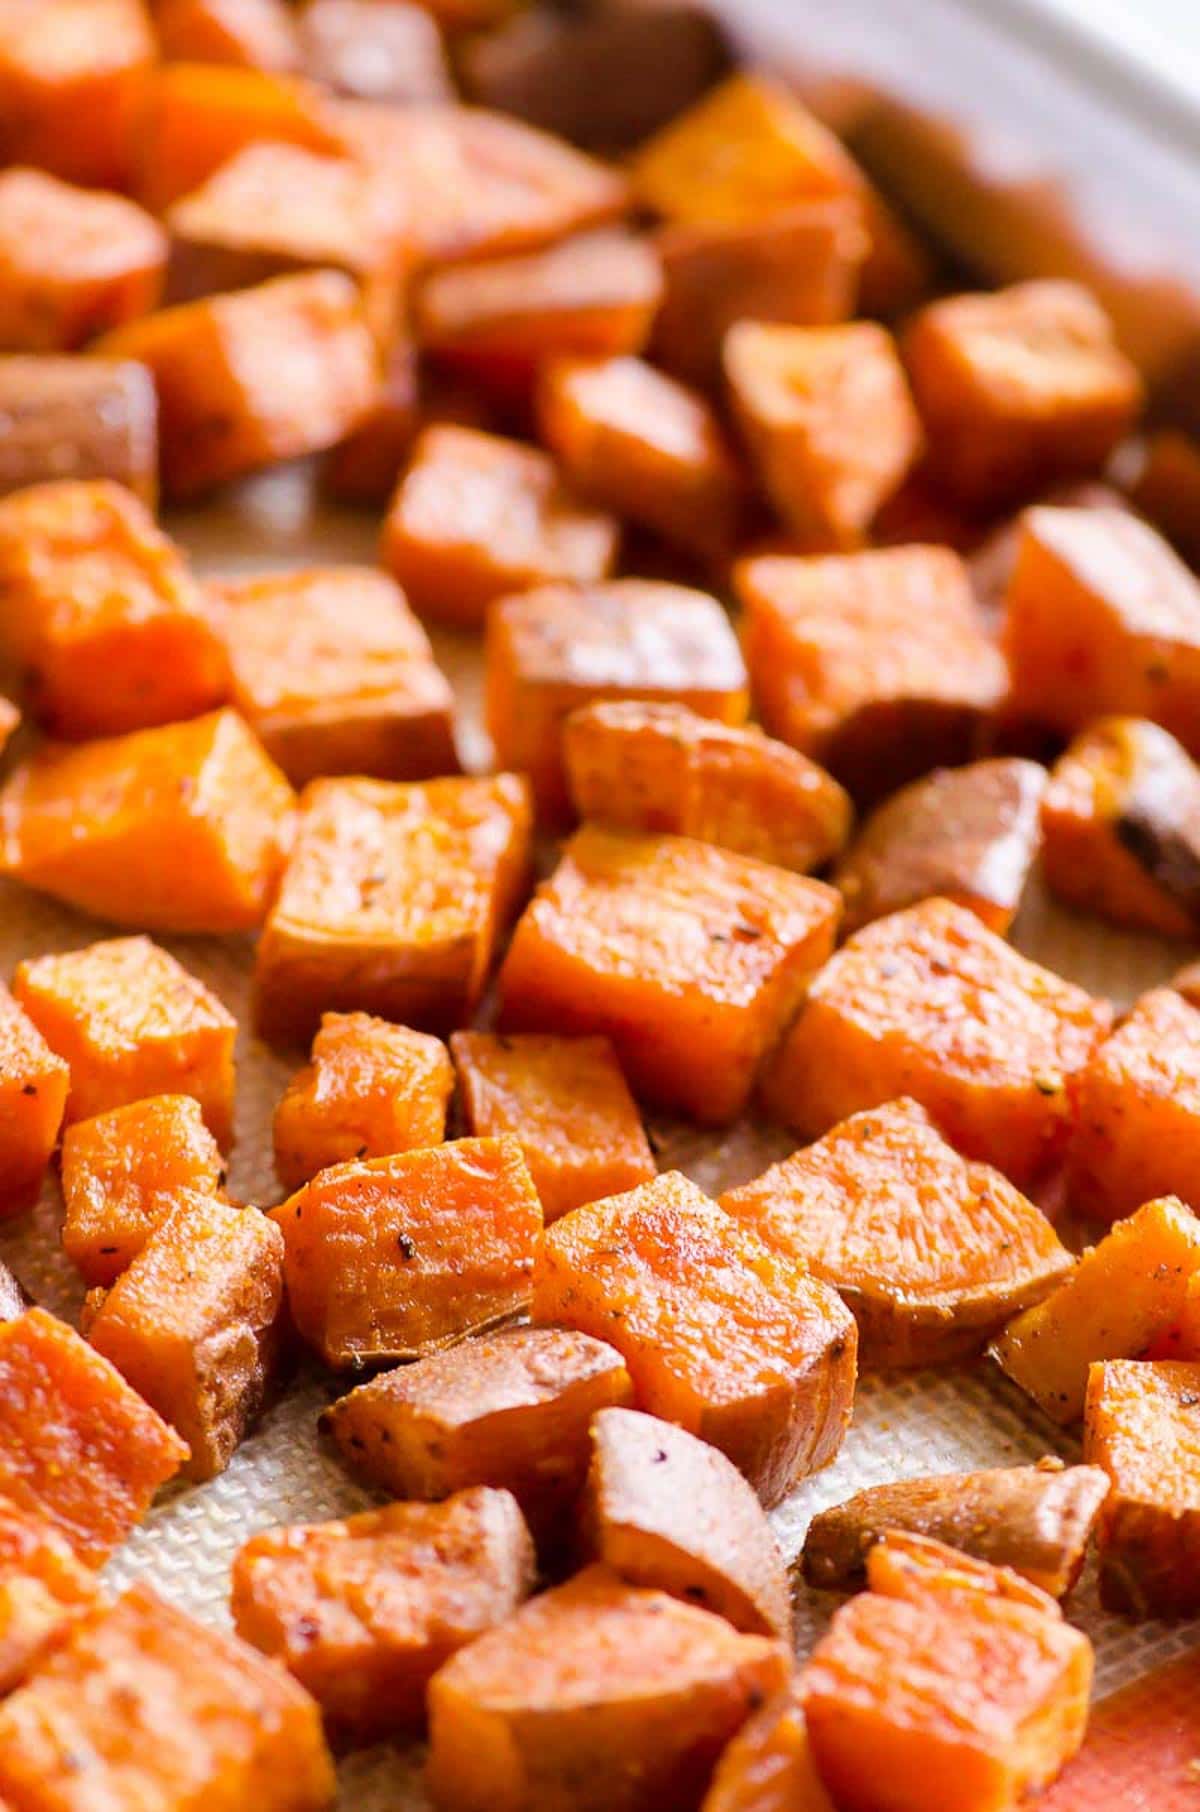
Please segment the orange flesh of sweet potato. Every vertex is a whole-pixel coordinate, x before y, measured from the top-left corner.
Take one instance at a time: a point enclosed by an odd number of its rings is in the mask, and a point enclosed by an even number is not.
[[[69,1064],[71,1081],[65,1117],[70,1123],[158,1094],[189,1094],[199,1101],[207,1126],[224,1149],[232,1140],[236,1021],[220,1001],[168,953],[141,936],[98,943],[77,951],[28,959],[17,966],[13,993],[53,1050]]]
[[[313,1035],[323,1011],[368,1011],[397,1022],[443,1031],[470,1018],[481,997],[496,945],[522,901],[529,872],[532,814],[526,782],[512,774],[483,779],[450,777],[410,785],[362,780],[316,781],[304,793],[295,845],[258,948],[255,981],[257,1022],[264,1036],[301,1040]]]
[[[1062,1617],[1055,1599],[1014,1570],[968,1555],[936,1539],[918,1533],[887,1529],[866,1557],[867,1586],[873,1593],[921,1604],[934,1597],[952,1605],[961,1602],[972,1603],[981,1596],[1029,1606],[1051,1617]]]
[[[797,1683],[772,1699],[747,1721],[722,1754],[700,1812],[834,1812],[833,1805],[816,1770],[808,1738],[801,1693]]]
[[[77,1557],[90,1566],[100,1566],[146,1513],[157,1489],[176,1472],[189,1453],[186,1445],[122,1378],[115,1368],[87,1345],[73,1329],[37,1307],[0,1326],[0,1493],[21,1508],[38,1513],[66,1538]]]
[[[578,1209],[547,1230],[534,1267],[532,1313],[535,1324],[566,1324],[610,1341],[624,1355],[640,1406],[721,1448],[744,1472],[769,1507],[798,1480],[829,1462],[841,1445],[853,1397],[857,1340],[854,1322],[833,1291],[791,1260],[770,1253],[754,1234],[732,1222],[692,1183],[675,1171],[624,1195]]]
[[[12,1798],[19,1812],[91,1812],[94,1807],[203,1807],[215,1812],[331,1812],[337,1786],[315,1703],[284,1673],[234,1637],[205,1627],[138,1584],[110,1608],[100,1607],[81,1618],[19,1691],[0,1706],[0,1792]]]
[[[89,1285],[111,1285],[141,1251],[150,1234],[182,1195],[217,1195],[224,1187],[226,1176],[219,1147],[204,1122],[199,1102],[187,1095],[157,1095],[75,1123],[64,1133],[62,1153],[62,1188],[66,1211],[62,1229],[63,1249]]]
[[[99,1589],[95,1574],[77,1559],[65,1538],[37,1513],[20,1509],[6,1499],[0,1499],[0,1701],[20,1683],[45,1646],[59,1636],[69,1621],[95,1602]]]
[[[453,773],[457,768],[452,722],[454,701],[449,683],[435,662],[428,638],[393,582],[374,569],[347,567],[317,569],[220,582],[209,589],[218,607],[232,670],[234,703],[293,785],[302,786],[319,776],[349,774],[396,780],[416,780]]]
[[[617,552],[619,525],[612,516],[581,504],[566,487],[551,460],[540,450],[468,427],[436,423],[423,430],[385,518],[381,563],[399,580],[419,614],[462,627],[481,627],[489,605],[499,598],[541,585],[596,583],[610,571]]]
[[[441,33],[430,9],[407,0],[307,0],[297,21],[302,61],[308,76],[349,97],[378,102],[438,102],[452,100],[456,94]]]
[[[595,1412],[632,1403],[632,1386],[622,1356],[605,1342],[566,1328],[521,1327],[475,1338],[361,1385],[326,1411],[321,1422],[356,1475],[399,1497],[437,1499],[476,1484],[511,1490],[540,1542],[562,1543],[562,1527],[582,1490],[590,1455],[588,1427]]]
[[[454,1087],[454,1070],[444,1044],[431,1036],[360,1013],[326,1013],[312,1047],[312,1061],[294,1076],[274,1114],[275,1171],[286,1188],[294,1191],[328,1167],[355,1159],[372,1159],[439,1144],[445,1138],[447,1111]]]
[[[462,1650],[434,1678],[430,1688],[430,1785],[435,1803],[448,1812],[684,1812],[697,1805],[720,1751],[754,1709],[786,1683],[791,1659],[781,1643],[735,1631],[714,1615],[656,1592],[627,1585],[600,1566],[529,1602],[511,1621]]]
[[[131,174],[138,110],[155,52],[155,39],[142,0],[56,0],[53,9],[8,0],[0,13],[0,159],[47,168],[65,179],[95,187],[124,187]]]
[[[339,1744],[365,1744],[419,1729],[424,1721],[426,1687],[441,1664],[483,1632],[510,1619],[533,1588],[536,1568],[533,1544],[514,1498],[506,1492],[476,1487],[437,1505],[398,1503],[337,1522],[276,1528],[254,1537],[234,1558],[231,1607],[238,1635],[286,1667],[321,1705],[329,1732]]]
[[[943,1363],[975,1353],[1017,1310],[1043,1298],[1071,1268],[1073,1261],[1044,1215],[994,1168],[964,1160],[939,1134],[923,1107],[905,1098],[850,1117],[818,1141],[721,1198],[721,1207],[778,1252],[839,1290],[859,1324],[860,1362],[888,1366]]]
[[[31,1207],[37,1198],[62,1123],[70,1080],[68,1065],[51,1048],[11,994],[0,983],[0,1222]]]
[[[637,1109],[608,1039],[532,1035],[516,1037],[467,1031],[452,1034],[451,1043],[468,1131],[479,1136],[513,1135],[519,1140],[548,1224],[576,1207],[649,1181],[657,1173],[654,1158]]]
[[[50,481],[110,479],[121,483],[151,508],[157,498],[157,401],[150,372],[134,363],[61,355],[0,355],[0,408],[10,425],[0,448],[0,495]]]
[[[1200,1650],[1192,1649],[1179,1658],[1149,1670],[1093,1706],[1084,1748],[1039,1802],[1039,1812],[1123,1812],[1193,1812],[1196,1804],[1196,1709],[1200,1678]]]
[[[697,838],[802,874],[821,867],[846,844],[853,808],[843,789],[813,761],[749,725],[733,726],[700,716],[684,705],[621,700],[584,706],[570,715],[563,727],[563,755],[571,801],[581,817],[624,830],[664,832]]]
[[[712,1610],[741,1630],[792,1640],[791,1594],[782,1556],[758,1498],[741,1474],[716,1448],[673,1425],[631,1409],[613,1408],[598,1412],[591,1425],[592,1455],[580,1515],[584,1551],[634,1584],[653,1587]]]
[[[1193,567],[1200,562],[1200,446],[1191,436],[1171,428],[1154,432],[1148,439],[1141,464],[1129,491],[1133,504],[1177,549]]]
[[[164,61],[224,64],[269,71],[285,72],[295,68],[300,58],[295,25],[284,0],[158,0],[154,23]]]
[[[1152,1341],[1176,1327],[1184,1310],[1189,1279],[1200,1269],[1200,1221],[1178,1200],[1167,1198],[1147,1203],[1129,1218],[1118,1222],[1099,1244],[1085,1252],[1071,1276],[1044,1302],[1016,1317],[993,1344],[992,1353],[1009,1376],[1054,1420],[1067,1425],[1083,1415],[1089,1365],[1101,1360],[1137,1357]]]
[[[17,768],[0,794],[0,862],[6,872],[29,885],[114,924],[179,933],[228,933],[260,926],[276,888],[293,822],[295,797],[285,778],[235,711],[227,709],[201,717],[79,745],[46,745]]]
[[[1117,1360],[1091,1364],[1088,1377],[1084,1445],[1087,1460],[1104,1468],[1112,1487],[1101,1513],[1098,1534],[1101,1601],[1107,1609],[1132,1616],[1177,1618],[1194,1614],[1200,1603],[1200,1365],[1194,1362]]]
[[[297,1329],[330,1366],[343,1367],[373,1360],[415,1358],[521,1313],[528,1305],[535,1247],[542,1224],[540,1205],[517,1141],[507,1138],[465,1139],[426,1150],[340,1165],[323,1173],[272,1213],[286,1240],[285,1272],[290,1306]]]

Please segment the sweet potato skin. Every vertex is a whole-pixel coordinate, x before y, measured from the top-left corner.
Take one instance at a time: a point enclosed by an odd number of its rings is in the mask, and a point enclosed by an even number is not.
[[[10,425],[0,450],[0,496],[48,481],[107,479],[120,483],[151,508],[157,497],[157,400],[149,372],[131,362],[37,355],[0,357],[0,407]]]
[[[818,1775],[808,1739],[801,1687],[798,1682],[772,1699],[750,1718],[722,1753],[700,1812],[834,1812],[833,1804]]]
[[[1112,1487],[1101,1514],[1098,1536],[1101,1601],[1107,1609],[1132,1616],[1177,1618],[1193,1614],[1200,1601],[1200,1515],[1196,1471],[1196,1430],[1200,1400],[1200,1363],[1114,1359],[1093,1363],[1089,1368],[1085,1409],[1084,1457],[1105,1469]]]
[[[69,1067],[52,1049],[6,987],[0,984],[0,1222],[29,1208],[36,1200],[62,1124],[70,1081]]]

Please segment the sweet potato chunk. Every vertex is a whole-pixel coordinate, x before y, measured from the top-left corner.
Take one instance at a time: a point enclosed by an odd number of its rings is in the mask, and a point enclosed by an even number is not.
[[[809,1743],[799,1681],[773,1698],[746,1723],[722,1753],[700,1812],[834,1812],[833,1805],[819,1777]]]
[[[65,1323],[36,1307],[0,1326],[0,1496],[40,1515],[65,1537],[79,1560],[99,1567],[144,1516],[158,1488],[174,1475],[189,1453],[185,1443],[125,1381],[117,1370]],[[0,1759],[7,1753],[0,1740]]]
[[[661,581],[626,579],[590,587],[550,586],[500,600],[487,616],[485,679],[487,724],[500,764],[528,774],[539,811],[552,820],[562,819],[569,807],[562,752],[563,723],[572,711],[595,700],[629,698],[682,703],[703,716],[738,725],[745,719],[749,702],[745,668],[735,635],[715,597]]]
[[[1072,282],[1028,282],[995,293],[958,295],[933,301],[909,323],[903,340],[904,357],[928,434],[930,462],[940,481],[960,497],[997,507],[1037,493],[1056,480],[1098,473],[1141,409],[1142,389],[1137,371],[1117,348],[1109,319],[1092,295]]]
[[[204,613],[202,595],[176,547],[158,528],[146,506],[120,485],[104,480],[62,480],[20,489],[0,503],[0,598],[3,602],[0,651],[22,669],[32,710],[55,735],[78,738],[112,735],[192,717],[222,703],[229,691],[228,661]]]
[[[534,1586],[535,1550],[516,1502],[508,1492],[476,1487],[438,1504],[397,1503],[340,1521],[272,1529],[253,1538],[237,1553],[232,1574],[232,1613],[239,1636],[289,1669],[321,1706],[330,1736],[340,1745],[368,1744],[422,1728],[428,1682],[450,1656],[481,1634],[512,1617]]]
[[[1083,1749],[1039,1802],[1039,1812],[1093,1812],[1102,1805],[1104,1812],[1145,1812],[1148,1788],[1157,1812],[1189,1812],[1195,1800],[1196,1697],[1200,1684],[1200,1649],[1191,1649],[1178,1659],[1156,1667],[1094,1704]]]
[[[120,187],[128,180],[142,90],[155,54],[155,42],[142,0],[55,0],[54,6],[29,5],[26,0],[5,0],[0,9],[0,161],[48,168],[65,179],[98,187]]]
[[[534,1269],[532,1313],[537,1324],[565,1323],[610,1340],[624,1356],[641,1406],[721,1448],[742,1470],[769,1507],[800,1479],[831,1461],[842,1442],[853,1398],[857,1341],[855,1324],[833,1291],[790,1259],[770,1252],[754,1234],[729,1219],[692,1182],[673,1171],[631,1192],[578,1209],[547,1230]]]
[[[323,270],[278,278],[247,290],[174,307],[104,337],[96,348],[108,357],[131,358],[147,365],[155,377],[160,411],[161,471],[165,489],[175,497],[191,496],[261,466],[324,450],[343,438],[372,403],[379,383],[378,355],[357,285],[341,271]]]
[[[114,480],[152,508],[157,496],[157,403],[153,382],[147,370],[131,362],[42,355],[0,357],[0,412],[9,425],[0,444],[0,496],[53,480]]]
[[[301,58],[307,75],[339,93],[367,101],[403,103],[451,101],[455,95],[441,34],[427,6],[408,0],[305,0],[297,22]]]
[[[220,1001],[168,953],[143,936],[100,942],[76,951],[27,959],[17,966],[13,994],[53,1050],[70,1066],[70,1087],[65,1119],[73,1123],[157,1094],[187,1094],[199,1101],[207,1126],[223,1148],[232,1140],[236,1021]]]
[[[233,1637],[205,1627],[138,1584],[110,1608],[100,1607],[84,1616],[17,1693],[0,1705],[0,1790],[23,1812],[90,1812],[99,1806],[177,1808],[202,1805],[210,1812],[330,1812],[336,1785],[316,1705],[286,1674]]]
[[[89,1285],[111,1285],[141,1251],[152,1231],[183,1196],[219,1194],[226,1180],[219,1146],[204,1122],[199,1102],[188,1095],[157,1095],[75,1122],[64,1134],[62,1154],[62,1187],[66,1210],[62,1231],[63,1248]]]
[[[1015,570],[1007,591],[1004,640],[1011,673],[1012,712],[1069,735],[1108,713],[1147,718],[1166,727],[1194,755],[1200,755],[1200,583],[1152,529],[1125,510],[1037,508],[1025,513]]]
[[[746,506],[746,482],[714,409],[703,397],[639,359],[615,357],[555,358],[542,368],[537,397],[540,434],[580,494],[647,528],[687,553],[715,561],[729,558],[738,539]]]
[[[465,1139],[425,1150],[339,1165],[322,1173],[272,1213],[286,1240],[285,1270],[289,1303],[298,1331],[331,1367],[346,1367],[377,1360],[415,1358],[511,1318],[528,1307],[535,1248],[542,1225],[540,1205],[517,1141],[507,1138]]]
[[[634,1091],[710,1124],[732,1121],[746,1106],[759,1067],[783,1029],[812,977],[832,949],[837,919],[836,895],[822,884],[688,838],[622,835],[588,824],[571,839],[553,876],[539,888],[518,925],[500,976],[502,1028],[608,1035]]]
[[[233,675],[233,699],[273,759],[296,787],[324,775],[346,774],[415,781],[457,769],[452,726],[453,698],[448,681],[435,663],[428,639],[392,580],[372,569],[349,566],[277,573],[221,582],[211,589],[219,607]]]
[[[384,355],[381,382],[372,403],[352,431],[326,456],[321,473],[324,492],[337,501],[353,505],[383,505],[390,499],[421,423],[437,413],[421,383],[416,350],[407,334],[399,334]],[[379,0],[363,0],[374,10]],[[482,425],[483,406],[481,402],[478,425]]]
[[[1148,1203],[1130,1217],[1117,1223],[1099,1244],[1085,1252],[1071,1276],[1044,1302],[1015,1317],[991,1349],[1006,1373],[1055,1421],[1068,1425],[1083,1414],[1089,1365],[1106,1359],[1133,1358],[1180,1322],[1191,1276],[1200,1270],[1200,1221],[1178,1200],[1166,1198]]]
[[[721,1206],[778,1254],[803,1266],[838,1290],[858,1321],[861,1362],[887,1366],[940,1364],[971,1355],[1017,1310],[1043,1298],[1073,1264],[1046,1217],[990,1165],[966,1162],[941,1137],[924,1109],[913,1100],[898,1100],[849,1118],[810,1146],[721,1198]]]
[[[538,450],[507,439],[451,424],[436,424],[424,429],[390,507],[383,530],[382,562],[402,584],[418,613],[462,627],[481,627],[490,602],[539,585],[595,583],[613,567],[620,525],[605,513],[585,507],[565,487],[552,461]]]
[[[446,778],[410,785],[364,780],[316,781],[305,791],[295,845],[277,899],[259,944],[255,979],[257,1023],[266,1037],[304,1041],[316,1030],[323,1011],[368,1011],[397,1022],[445,1030],[470,1018],[482,994],[494,951],[525,890],[530,857],[531,809],[525,782],[510,774],[485,779]]]
[[[805,1137],[816,1138],[841,1119],[907,1094],[916,1098],[959,1151],[997,1166],[1018,1183],[1032,1182],[1059,1157],[1069,1134],[1077,1078],[1111,1025],[1111,1007],[1016,953],[964,908],[937,898],[873,923],[854,935],[819,976],[766,1081],[773,1111]]]
[[[932,1539],[994,1566],[1012,1570],[1054,1599],[1066,1598],[1077,1581],[1093,1525],[1109,1489],[1107,1477],[1097,1466],[1071,1466],[1049,1463],[901,1480],[867,1488],[837,1506],[818,1514],[809,1525],[803,1552],[804,1577],[818,1589],[846,1589],[861,1582],[869,1554],[885,1533],[898,1530]]]
[[[621,1355],[603,1341],[567,1328],[521,1327],[475,1338],[362,1384],[327,1410],[321,1422],[356,1475],[401,1498],[439,1499],[476,1484],[511,1490],[539,1541],[561,1546],[564,1522],[580,1496],[589,1462],[589,1425],[595,1412],[632,1403],[632,1385]]]
[[[933,1538],[905,1531],[887,1530],[869,1552],[865,1565],[870,1591],[920,1604],[933,1597],[948,1603],[974,1603],[981,1596],[1022,1604],[1058,1618],[1063,1614],[1054,1599],[1013,1570],[968,1555]]]
[[[660,1418],[623,1408],[609,1408],[598,1413],[591,1424],[592,1456],[580,1511],[584,1551],[632,1583],[656,1588],[714,1611],[739,1629],[792,1641],[791,1595],[782,1556],[758,1498],[744,1478],[718,1449]]]
[[[321,1170],[352,1160],[381,1158],[403,1151],[435,1146],[445,1138],[447,1111],[454,1086],[454,1070],[444,1045],[434,1037],[360,1013],[325,1013],[312,1047],[311,1060],[291,1081],[274,1115],[275,1171],[286,1188],[297,1191]]]
[[[166,61],[229,65],[269,71],[286,71],[296,68],[299,58],[296,29],[284,0],[157,0],[155,24],[161,51]]]
[[[857,796],[873,800],[942,762],[953,766],[968,758],[981,721],[1001,702],[1007,683],[1003,659],[981,627],[963,561],[948,548],[908,547],[821,558],[762,556],[741,562],[735,578],[744,609],[743,646],[764,728],[830,768]]]
[[[1129,493],[1134,506],[1171,542],[1191,566],[1200,565],[1200,443],[1188,435],[1169,428],[1150,435]]]
[[[0,866],[25,884],[114,923],[180,933],[223,933],[254,929],[262,922],[276,887],[293,823],[294,794],[237,712],[225,710],[202,717],[81,745],[47,745],[18,767],[0,794]]]
[[[686,1812],[696,1806],[719,1753],[756,1706],[786,1683],[791,1658],[780,1643],[734,1631],[717,1616],[659,1593],[626,1584],[600,1566],[529,1602],[508,1624],[486,1634],[447,1663],[430,1684],[430,1786],[436,1804],[447,1812],[532,1812],[536,1806],[563,1812]]]
[[[36,1200],[62,1124],[70,1080],[68,1065],[53,1050],[7,989],[0,983],[0,1222],[29,1208]]]
[[[608,1039],[530,1035],[519,1037],[466,1031],[453,1033],[451,1043],[468,1131],[484,1138],[509,1133],[518,1139],[542,1203],[546,1224],[578,1206],[634,1187],[655,1177],[657,1167],[636,1107]]]
[[[93,1604],[99,1594],[95,1574],[78,1560],[63,1535],[37,1513],[21,1509],[6,1499],[0,1499],[0,1701],[19,1683],[46,1643],[63,1631],[69,1620]]]
[[[976,762],[960,769],[940,769],[900,790],[873,812],[833,877],[846,904],[845,924],[848,931],[934,896],[947,898],[973,911],[991,931],[1004,935],[1015,917],[1039,844],[1039,807],[1046,784],[1046,772],[1038,763],[1015,757]]]
[[[1085,1458],[1106,1470],[1112,1488],[1101,1513],[1098,1538],[1101,1601],[1108,1609],[1140,1618],[1191,1616],[1200,1606],[1200,1468],[1197,1457],[1200,1422],[1200,1363],[1116,1359],[1090,1365],[1085,1410]]]

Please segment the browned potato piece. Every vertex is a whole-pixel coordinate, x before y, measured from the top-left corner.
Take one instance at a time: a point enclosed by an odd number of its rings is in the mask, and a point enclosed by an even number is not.
[[[719,1450],[681,1428],[635,1410],[613,1407],[597,1413],[591,1425],[592,1457],[580,1513],[584,1551],[632,1583],[657,1588],[722,1615],[737,1628],[791,1641],[792,1621],[789,1586],[782,1556],[759,1500],[741,1473]]]
[[[1090,1367],[1085,1412],[1085,1456],[1106,1471],[1112,1487],[1099,1522],[1100,1602],[1108,1609],[1136,1617],[1179,1618],[1200,1611],[1200,1364],[1177,1361],[1143,1361],[1132,1359],[1095,1363]]]
[[[1097,1466],[1072,1466],[1049,1461],[1034,1466],[999,1468],[975,1472],[898,1480],[860,1491],[843,1503],[817,1515],[810,1524],[803,1552],[803,1575],[814,1588],[849,1589],[862,1582],[868,1552],[887,1530],[901,1530],[936,1540],[988,1563],[1013,1570],[1056,1599],[1065,1598],[1077,1580],[1093,1525],[1108,1491],[1108,1479]]]
[[[109,479],[118,481],[152,507],[157,493],[157,402],[154,381],[144,365],[94,358],[14,355],[0,358],[0,416],[6,427],[0,442],[0,494],[55,480]]]

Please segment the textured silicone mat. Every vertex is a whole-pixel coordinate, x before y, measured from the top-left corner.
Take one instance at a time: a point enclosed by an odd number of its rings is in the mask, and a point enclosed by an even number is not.
[[[317,1441],[315,1417],[338,1388],[314,1370],[302,1374],[217,1481],[169,1491],[107,1571],[116,1588],[139,1576],[202,1619],[225,1622],[230,1558],[252,1532],[276,1522],[319,1519],[360,1509],[370,1501]],[[1045,1421],[989,1365],[974,1368],[867,1378],[860,1382],[852,1428],[835,1466],[802,1486],[773,1516],[787,1556],[797,1553],[811,1515],[865,1485],[896,1477],[1026,1461],[1052,1450],[1076,1458],[1077,1442]],[[170,523],[206,574],[372,559],[375,527],[367,517],[310,515],[302,474],[278,472],[201,515]],[[1170,973],[1188,952],[1116,934],[1059,912],[1034,887],[1014,939],[1028,954],[1122,1004]],[[243,1032],[239,1053],[239,1100],[231,1188],[241,1199],[268,1207],[281,1198],[271,1159],[270,1121],[274,1105],[299,1055],[273,1052]],[[654,1127],[663,1166],[677,1165],[713,1192],[746,1179],[791,1148],[780,1130],[748,1123],[718,1138],[673,1124]],[[1098,1645],[1097,1687],[1102,1691],[1197,1641],[1197,1625],[1128,1624],[1100,1613],[1090,1578],[1085,1578],[1071,1611]],[[0,1235],[0,1254],[36,1298],[73,1316],[83,1293],[58,1249],[59,1194],[52,1183],[33,1217]],[[27,954],[76,947],[109,930],[14,887],[0,887],[0,973]],[[413,1812],[424,1807],[419,1752],[379,1749],[348,1759],[341,1770],[343,1812]],[[206,980],[244,1022],[251,957],[249,940],[164,940],[186,966]],[[462,638],[438,640],[438,651],[458,691],[464,759],[475,765],[488,753],[478,723],[478,647]],[[837,1600],[801,1588],[797,1604],[797,1647],[803,1655]]]

